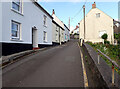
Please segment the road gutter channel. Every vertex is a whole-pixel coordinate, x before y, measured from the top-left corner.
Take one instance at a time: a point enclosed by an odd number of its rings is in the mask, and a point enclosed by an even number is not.
[[[79,49],[80,49],[80,53],[82,62],[83,73],[84,79],[84,87],[87,88],[88,86],[88,80],[85,67],[83,59],[83,55],[81,50],[80,47],[79,43],[77,41],[78,45]]]

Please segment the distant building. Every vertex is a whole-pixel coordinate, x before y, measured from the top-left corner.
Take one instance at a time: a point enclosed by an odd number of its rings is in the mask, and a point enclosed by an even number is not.
[[[65,33],[64,31],[65,37],[65,42],[68,42],[70,39],[70,31],[68,27],[64,24]]]
[[[102,42],[103,42],[103,39],[100,37],[105,33],[109,34],[108,35],[108,39],[106,40],[110,41],[111,44],[114,44],[114,32],[113,25],[114,27],[114,22],[113,18],[112,18],[106,14],[102,11],[97,8],[96,9],[96,4],[95,2],[92,6],[92,8],[89,12],[85,17],[85,21],[86,19],[85,23],[86,25],[85,32],[84,34],[84,19],[80,21],[79,34],[80,32],[79,37],[79,39],[83,39],[85,42],[88,41],[95,43]],[[85,37],[84,35],[85,34]]]
[[[119,32],[120,34],[120,22],[115,20],[114,21],[114,28],[113,26],[114,30],[114,33],[118,34]]]
[[[75,33],[74,35],[74,39],[79,39],[79,34]]]

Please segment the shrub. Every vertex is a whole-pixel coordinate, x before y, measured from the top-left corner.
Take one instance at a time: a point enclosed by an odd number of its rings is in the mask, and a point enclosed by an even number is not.
[[[106,44],[110,44],[110,42],[105,40],[104,43]]]
[[[114,39],[119,39],[119,34],[114,34]]]
[[[106,33],[102,35],[101,38],[105,40],[107,40],[108,36]]]

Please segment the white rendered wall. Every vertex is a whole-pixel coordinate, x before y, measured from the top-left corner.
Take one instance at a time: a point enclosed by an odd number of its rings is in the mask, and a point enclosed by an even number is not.
[[[54,23],[52,23],[52,41],[58,43],[59,43],[59,27]],[[56,29],[56,27],[57,27],[57,28]]]
[[[62,21],[54,14],[51,16],[53,16],[53,20],[58,24],[64,29],[64,25]],[[64,33],[64,32],[60,27],[60,41],[63,42],[64,42],[64,36],[65,38]]]
[[[29,2],[24,2],[23,5],[23,15],[17,13],[12,10],[11,7],[12,6],[11,2],[6,2],[2,3],[3,5],[2,9],[3,11],[3,17],[2,15],[3,21],[3,31],[2,33],[6,35],[3,35],[3,39],[2,42],[15,43],[19,43],[32,44],[32,27],[34,27],[35,26],[38,30],[38,43],[40,44],[52,44],[52,19],[45,13],[32,2],[31,1]],[[17,41],[12,41],[11,38],[11,20],[17,21],[17,22],[21,23],[21,32],[20,30],[21,34],[21,40]],[[46,31],[47,33],[47,41],[48,42],[44,43],[43,38],[43,31]],[[47,17],[47,26],[46,28],[43,24],[43,16],[46,15]]]
[[[106,31],[106,32],[108,35],[108,41],[112,42],[114,41],[114,37],[113,33],[114,35],[113,28],[113,19],[97,8],[93,9],[91,9],[91,10],[86,16],[86,28],[85,32],[86,32],[85,36],[86,34],[85,39],[87,41],[92,41],[94,43],[99,42],[103,42],[103,40],[99,35],[100,32],[102,31]],[[83,19],[80,23],[80,25],[79,32],[80,30],[79,34],[80,32],[79,38],[82,39],[80,38],[84,39],[84,24]],[[99,13],[100,13],[100,18],[96,18],[96,14]]]

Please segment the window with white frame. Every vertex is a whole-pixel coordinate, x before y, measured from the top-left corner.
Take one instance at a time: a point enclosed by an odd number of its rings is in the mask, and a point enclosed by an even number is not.
[[[13,21],[11,23],[12,27],[11,25],[11,35],[12,39],[20,39],[20,23]]]
[[[22,13],[22,4],[21,0],[13,0],[12,3],[12,9],[14,9],[14,10],[19,12]]]
[[[44,26],[47,26],[47,16],[44,15]]]
[[[96,16],[96,18],[100,18],[100,13],[97,13]]]
[[[43,41],[46,42],[47,42],[47,32],[45,30],[43,33]]]
[[[101,39],[102,35],[103,35],[107,33],[105,30],[103,31],[99,31],[99,36]]]

